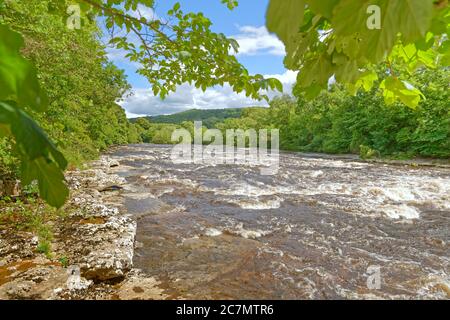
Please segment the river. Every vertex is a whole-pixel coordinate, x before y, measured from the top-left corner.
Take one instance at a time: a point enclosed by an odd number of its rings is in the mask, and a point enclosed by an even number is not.
[[[450,170],[445,168],[404,166],[367,163],[348,158],[310,157],[293,153],[281,153],[278,174],[269,176],[260,174],[259,166],[249,165],[202,164],[175,164],[170,160],[170,146],[131,145],[118,148],[108,155],[121,162],[118,173],[128,182],[123,193],[126,210],[137,218],[138,226],[134,265],[159,280],[166,293],[172,298],[205,299],[355,299],[371,298],[394,299],[407,298],[450,299],[449,245],[450,213]]]

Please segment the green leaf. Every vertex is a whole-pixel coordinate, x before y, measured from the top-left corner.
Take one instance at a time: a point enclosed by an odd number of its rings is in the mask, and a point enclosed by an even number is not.
[[[28,183],[37,178],[40,196],[50,205],[57,208],[62,207],[69,195],[69,191],[64,182],[64,176],[62,172],[53,162],[49,161],[42,157],[40,157],[34,160],[22,162],[22,166],[23,180]]]
[[[440,64],[443,66],[449,67],[450,65],[450,54],[445,54],[440,57]]]
[[[333,56],[333,62],[336,66],[335,77],[338,82],[345,83],[354,83],[358,79],[360,74],[359,69],[355,60],[350,60],[346,55],[342,54],[336,54],[336,52]]]
[[[46,202],[53,206],[58,207],[62,206],[66,200],[69,192],[64,182],[63,170],[67,167],[67,162],[63,155],[59,152],[38,124],[23,111],[11,103],[0,102],[0,124],[10,129],[6,131],[2,130],[2,135],[8,134],[12,134],[16,142],[18,154],[21,160],[22,180],[25,186],[35,180],[38,180],[40,195]]]
[[[306,0],[307,3],[309,7],[314,13],[319,14],[328,19],[331,19],[333,10],[339,1],[340,0],[322,0],[316,1],[318,0]]]
[[[321,55],[315,58],[309,60],[305,62],[301,72],[299,73],[297,78],[298,84],[302,87],[307,87],[313,85],[317,85],[325,89],[329,80],[333,74],[333,67],[330,55],[323,53]]]
[[[278,79],[274,78],[271,79],[273,87],[276,88],[277,91],[282,92],[283,92],[283,84]]]
[[[232,10],[236,7],[238,6],[238,1],[236,0],[221,0],[221,2],[227,5],[228,9]]]
[[[236,53],[239,51],[239,45],[238,41],[237,41],[234,39],[228,39],[232,47]]]
[[[303,22],[303,18],[305,10],[305,5],[304,0],[271,0],[268,9],[266,16],[267,21],[266,23],[268,31],[274,33],[287,45],[291,42],[293,37],[298,33]]]
[[[436,68],[436,56],[433,50],[421,51],[423,50],[418,50],[417,54],[418,62],[419,60],[422,64],[431,69]]]
[[[17,143],[23,147],[29,159],[33,160],[42,156],[51,155],[61,169],[64,170],[67,166],[67,162],[62,153],[58,151],[56,147],[37,123],[24,112],[21,110],[16,110],[17,116],[16,121],[11,126],[12,132],[16,139]]]
[[[322,86],[315,84],[301,89],[306,99],[311,100],[317,97],[325,88]]]
[[[186,51],[180,51],[179,54],[180,59],[187,59],[191,57],[192,56],[190,52]]]
[[[357,87],[362,88],[367,92],[373,88],[374,82],[378,80],[378,76],[375,72],[371,71],[365,71],[365,73],[364,71],[358,80],[357,79],[356,85]]]

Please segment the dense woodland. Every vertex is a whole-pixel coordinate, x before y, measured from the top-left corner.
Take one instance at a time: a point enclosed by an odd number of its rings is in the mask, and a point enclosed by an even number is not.
[[[280,128],[280,145],[282,149],[289,150],[332,153],[357,153],[363,156],[428,157],[450,158],[450,70],[446,68],[433,71],[418,71],[411,79],[427,97],[415,108],[410,108],[401,103],[386,105],[382,97],[373,92],[360,92],[355,96],[349,94],[338,85],[333,85],[329,92],[324,92],[314,100],[308,101],[300,94],[296,97],[281,97],[273,100],[268,109],[250,109],[244,112],[242,118],[225,120],[223,124],[218,125],[219,128]]]

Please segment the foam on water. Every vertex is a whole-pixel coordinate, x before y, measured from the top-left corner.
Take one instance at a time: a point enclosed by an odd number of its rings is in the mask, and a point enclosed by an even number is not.
[[[382,211],[390,218],[395,219],[403,218],[408,219],[418,219],[420,215],[419,211],[413,207],[409,206],[402,204],[404,205],[392,206],[394,205],[386,206],[382,207]]]
[[[138,241],[144,245],[137,249],[135,265],[156,277],[160,274],[168,275],[164,285],[174,291],[186,293],[188,298],[273,298],[277,299],[372,298],[449,298],[449,259],[448,252],[450,220],[450,171],[446,169],[393,166],[338,159],[305,158],[294,154],[281,154],[279,173],[273,176],[262,176],[257,165],[187,164],[173,164],[170,160],[170,148],[150,146],[136,150],[129,146],[122,155],[114,158],[135,168],[126,168],[131,186],[126,188],[129,209],[140,208],[137,204],[152,207],[152,214],[138,221]],[[383,284],[380,290],[372,291],[367,288],[367,268],[374,265],[381,266]],[[127,152],[131,153],[132,162],[127,162]],[[146,192],[151,201],[144,201]]]
[[[222,231],[219,230],[215,228],[209,228],[205,231],[205,235],[207,236],[214,237],[222,235]]]
[[[274,199],[264,199],[260,197],[255,197],[257,198],[237,199],[232,199],[230,198],[226,199],[227,202],[237,204],[240,208],[244,209],[255,210],[263,210],[280,208],[281,203],[282,201],[283,200],[277,197]]]

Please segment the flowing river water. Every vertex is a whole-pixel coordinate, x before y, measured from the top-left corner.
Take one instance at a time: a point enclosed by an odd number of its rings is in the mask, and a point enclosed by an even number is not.
[[[166,293],[172,298],[205,299],[304,299],[379,298],[450,298],[449,242],[450,216],[450,169],[366,163],[351,159],[309,157],[293,153],[281,153],[279,172],[274,176],[261,175],[259,166],[250,165],[202,164],[174,164],[170,158],[170,146],[132,145],[119,148],[108,156],[120,161],[119,174],[129,182],[123,192],[126,208],[138,221],[137,241],[134,260],[135,266],[159,280]]]

